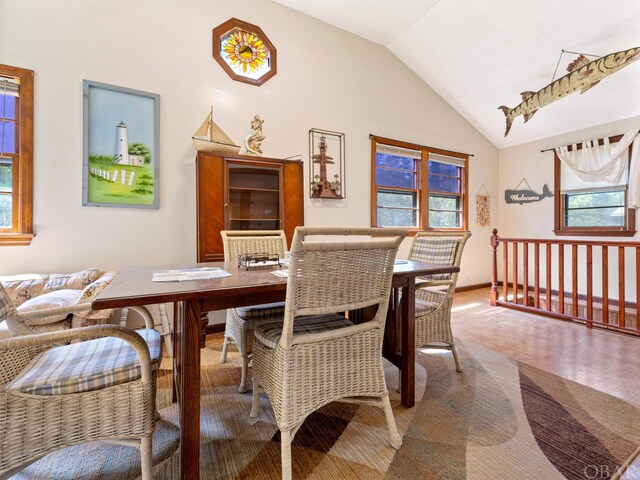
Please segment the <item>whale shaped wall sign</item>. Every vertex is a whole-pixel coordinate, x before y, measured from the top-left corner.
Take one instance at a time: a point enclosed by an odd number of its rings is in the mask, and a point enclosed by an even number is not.
[[[505,203],[510,204],[517,203],[521,205],[525,203],[531,203],[540,201],[547,197],[553,197],[553,193],[550,192],[546,184],[543,187],[543,191],[541,194],[531,190],[525,190],[509,189],[505,190]]]

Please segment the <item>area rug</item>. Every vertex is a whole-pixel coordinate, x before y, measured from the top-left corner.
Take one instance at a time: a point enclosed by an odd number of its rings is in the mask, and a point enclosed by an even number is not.
[[[477,346],[460,342],[458,348],[465,372],[456,374],[450,353],[419,352],[417,356],[417,405],[410,409],[403,408],[399,401],[397,369],[387,364],[386,375],[398,428],[403,437],[403,446],[397,451],[390,447],[382,410],[374,407],[339,403],[330,404],[309,417],[294,439],[293,452],[293,474],[295,479],[515,479],[617,479],[637,454],[640,443],[640,408],[613,397]],[[278,431],[267,399],[263,397],[259,423],[251,427],[247,421],[252,394],[239,394],[240,360],[236,352],[230,353],[228,364],[218,364],[220,345],[216,343],[203,351],[201,435],[201,479],[280,479],[280,448]],[[66,449],[49,455],[12,478],[17,480],[36,479],[136,479],[139,474],[139,456],[134,449],[101,443],[94,443]],[[177,407],[170,404],[170,373],[160,372],[158,405],[163,418],[154,435],[154,479],[178,479],[177,437]],[[628,469],[624,478],[636,478],[635,465]]]

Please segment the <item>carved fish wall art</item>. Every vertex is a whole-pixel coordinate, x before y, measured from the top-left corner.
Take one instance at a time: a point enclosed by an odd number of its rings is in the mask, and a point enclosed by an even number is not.
[[[568,65],[567,69],[569,73],[554,81],[537,92],[527,91],[521,93],[523,101],[513,109],[503,105],[498,107],[506,115],[506,124],[505,137],[509,134],[514,118],[524,115],[524,123],[528,122],[538,110],[538,109],[579,90],[581,94],[598,84],[602,79],[622,69],[640,58],[640,46],[628,50],[612,53],[592,61],[582,55]]]

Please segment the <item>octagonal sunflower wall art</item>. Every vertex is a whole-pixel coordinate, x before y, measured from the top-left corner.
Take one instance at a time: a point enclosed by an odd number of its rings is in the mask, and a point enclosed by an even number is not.
[[[276,49],[259,27],[237,19],[232,18],[213,29],[213,56],[232,79],[258,86],[265,82],[276,74]]]

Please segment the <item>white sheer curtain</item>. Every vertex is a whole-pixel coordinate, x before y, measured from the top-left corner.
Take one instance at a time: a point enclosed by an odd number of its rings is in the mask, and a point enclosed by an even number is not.
[[[582,183],[582,190],[585,182],[589,184],[589,188],[614,187],[628,184],[628,194],[629,208],[640,208],[640,137],[638,128],[625,133],[620,141],[611,147],[607,138],[603,138],[604,146],[599,146],[597,140],[583,143],[581,150],[574,144],[570,152],[567,146],[555,148],[555,151],[562,163],[561,182],[561,191],[574,190],[579,190]],[[633,142],[630,168],[628,162],[628,149]]]
[[[632,146],[632,153],[630,161],[631,162],[629,176],[628,198],[629,204],[629,208],[640,208],[640,134],[636,136]]]

